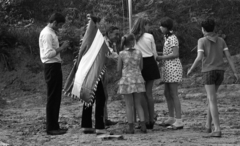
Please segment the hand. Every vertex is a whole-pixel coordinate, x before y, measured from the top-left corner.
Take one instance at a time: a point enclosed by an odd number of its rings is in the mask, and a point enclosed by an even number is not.
[[[238,83],[239,77],[237,73],[234,73],[235,79],[236,77],[236,82],[234,83]]]
[[[157,61],[161,61],[163,58],[163,56],[157,56],[156,59]]]
[[[64,41],[61,47],[62,47],[62,51],[63,50],[69,47],[70,43],[69,41]]]
[[[189,76],[189,74],[193,71],[191,69],[192,68],[188,69],[187,76]]]

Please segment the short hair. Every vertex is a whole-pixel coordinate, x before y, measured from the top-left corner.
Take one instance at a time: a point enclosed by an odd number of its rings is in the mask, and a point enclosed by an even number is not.
[[[65,17],[60,13],[53,13],[49,18],[48,22],[50,23],[54,23],[52,22],[56,21],[56,23],[65,23]]]
[[[88,20],[91,19],[92,19],[92,20],[95,24],[100,22],[101,20],[101,18],[100,17],[92,16],[91,14],[87,14],[87,18]]]
[[[173,20],[172,19],[168,17],[165,17],[161,19],[160,22],[160,26],[167,28],[168,30],[172,30],[173,28]]]
[[[203,27],[206,32],[213,32],[215,27],[215,21],[212,19],[209,18],[204,20],[201,22],[201,27]]]
[[[105,36],[106,35],[108,38],[108,34],[113,32],[115,30],[119,30],[119,28],[115,26],[111,26],[107,28]]]

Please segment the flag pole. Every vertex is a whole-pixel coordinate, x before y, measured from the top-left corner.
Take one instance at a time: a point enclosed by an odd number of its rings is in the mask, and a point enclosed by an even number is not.
[[[132,24],[132,0],[128,0],[129,14],[129,32],[131,32]]]
[[[132,23],[132,0],[128,0],[128,5],[129,19],[129,33],[131,33]],[[138,121],[137,120],[136,115],[136,111],[135,100],[133,96],[133,109],[134,113],[133,118],[134,116],[134,122]]]

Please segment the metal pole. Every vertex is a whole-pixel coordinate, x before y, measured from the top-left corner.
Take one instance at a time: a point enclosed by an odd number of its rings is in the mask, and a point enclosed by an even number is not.
[[[132,0],[128,0],[128,5],[129,9],[128,7],[129,13],[129,31],[131,34],[132,22]],[[138,121],[137,120],[136,115],[136,111],[135,100],[133,96],[133,106],[134,116],[133,114],[134,118],[134,122]]]
[[[128,0],[129,14],[129,33],[131,31],[132,25],[132,0]]]

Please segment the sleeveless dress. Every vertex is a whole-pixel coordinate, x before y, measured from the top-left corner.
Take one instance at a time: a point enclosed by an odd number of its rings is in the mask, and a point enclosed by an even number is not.
[[[176,59],[164,60],[163,63],[163,81],[167,83],[181,82],[182,80],[182,74],[183,72],[182,65],[179,58],[174,58]],[[177,46],[178,48],[179,44],[177,37],[174,35],[172,35],[167,38],[165,38],[165,41],[163,51],[163,56],[166,56],[173,53],[173,47],[176,46]]]
[[[142,55],[140,51],[135,49],[131,50],[130,50],[127,49],[120,52],[119,57],[121,57],[122,61],[122,76],[118,84],[119,86],[118,90],[118,94],[124,94],[139,93],[147,91],[145,89],[145,87],[144,80],[141,73],[140,66],[140,60]]]

